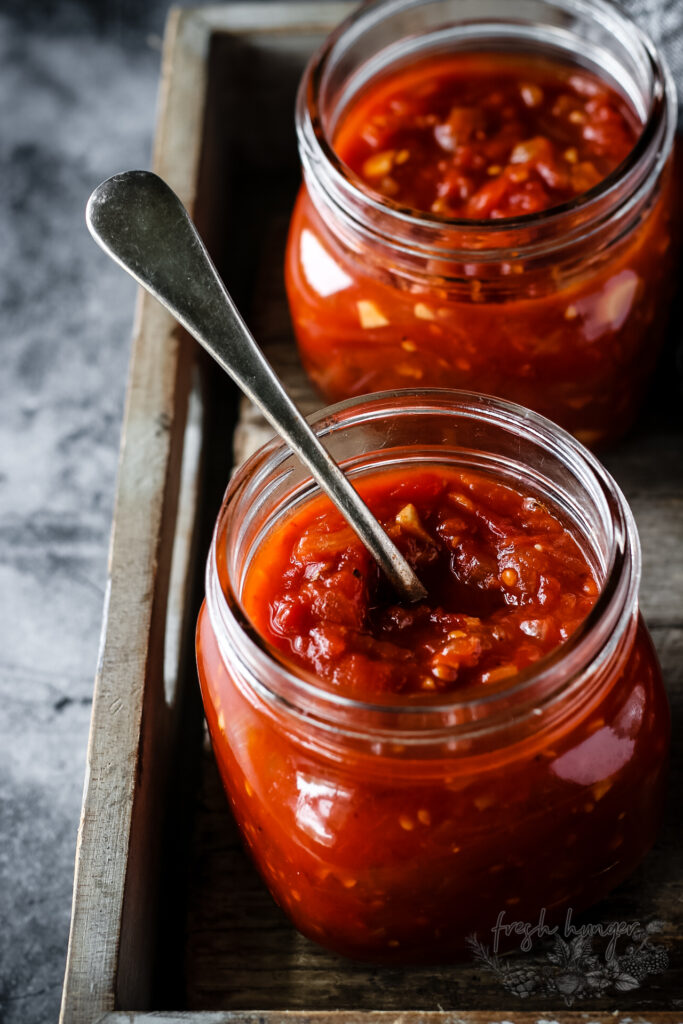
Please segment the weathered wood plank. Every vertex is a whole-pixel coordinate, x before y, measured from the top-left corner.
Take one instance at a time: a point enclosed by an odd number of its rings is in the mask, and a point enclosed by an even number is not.
[[[109,564],[108,597],[94,696],[83,805],[77,847],[72,918],[61,1012],[63,1024],[84,1024],[115,1005],[116,994],[129,1005],[145,1005],[150,997],[156,878],[169,738],[172,734],[172,709],[165,705],[163,683],[163,642],[185,418],[193,351],[169,315],[146,295],[138,303],[126,405]],[[160,120],[153,166],[168,179],[187,205],[193,208],[201,148],[200,134],[186,126],[202,123],[207,37],[202,51],[196,39],[180,40],[181,20],[172,16],[162,74]],[[170,52],[186,49],[182,71],[171,74]]]
[[[247,1012],[200,1012],[186,1011],[147,1013],[125,1012],[107,1013],[97,1024],[357,1024],[361,1020],[366,1024],[514,1024],[602,1024],[682,1024],[680,1013],[624,1014],[617,1011],[592,1013],[576,1011],[562,1011],[552,1014],[550,1018],[541,1013],[500,1011],[496,1012],[460,1011],[435,1011],[429,1012],[407,1010],[398,1012],[388,1011],[370,1012],[360,1015],[355,1011],[274,1011],[253,1013]]]

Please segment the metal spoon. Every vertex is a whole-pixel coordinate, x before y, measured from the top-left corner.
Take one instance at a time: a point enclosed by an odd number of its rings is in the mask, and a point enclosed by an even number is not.
[[[102,248],[167,308],[178,321],[196,338],[255,404],[308,469],[378,563],[401,597],[408,602],[421,601],[428,595],[418,578],[286,393],[234,305],[181,201],[159,176],[146,171],[131,171],[109,178],[94,190],[87,205],[86,219],[90,232]]]

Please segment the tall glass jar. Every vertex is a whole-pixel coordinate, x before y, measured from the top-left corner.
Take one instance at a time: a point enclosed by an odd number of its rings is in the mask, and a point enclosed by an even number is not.
[[[305,369],[322,394],[331,402],[386,388],[434,386],[461,387],[509,398],[550,417],[591,446],[622,435],[633,420],[661,344],[672,288],[671,157],[676,115],[676,93],[664,61],[649,39],[616,8],[597,0],[380,0],[364,5],[335,31],[308,65],[298,95],[296,121],[304,182],[293,213],[286,256],[286,281],[292,319]],[[542,55],[589,69],[626,97],[641,128],[630,156],[600,183],[573,200],[539,213],[501,220],[457,220],[409,209],[375,192],[334,153],[336,129],[357,96],[405,62],[464,53]]]
[[[284,667],[247,618],[240,601],[257,547],[316,491],[297,459],[277,441],[265,446],[242,467],[229,486],[217,522],[207,567],[206,594],[197,629],[198,666],[208,725],[224,786],[246,843],[273,896],[304,934],[345,955],[380,962],[436,962],[458,957],[468,934],[488,935],[502,912],[509,919],[535,922],[544,907],[548,921],[597,901],[631,872],[653,842],[661,809],[668,742],[668,706],[651,641],[638,611],[639,542],[630,511],[614,480],[575,440],[548,421],[507,403],[473,394],[435,390],[383,394],[337,406],[320,415],[314,426],[334,456],[356,482],[386,467],[460,466],[491,474],[555,508],[580,541],[602,585],[597,603],[578,631],[539,663],[511,678],[450,694],[425,694],[418,703],[356,701],[320,685],[313,675]]]

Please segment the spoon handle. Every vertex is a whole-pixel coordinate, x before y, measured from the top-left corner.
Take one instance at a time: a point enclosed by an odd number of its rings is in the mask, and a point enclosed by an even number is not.
[[[247,327],[218,274],[184,206],[167,184],[156,175],[145,171],[130,171],[109,178],[94,190],[87,205],[86,218],[90,232],[103,249],[159,301],[199,341],[261,411],[305,465],[361,539],[400,595],[409,602],[425,599],[426,592],[418,578],[284,390]]]

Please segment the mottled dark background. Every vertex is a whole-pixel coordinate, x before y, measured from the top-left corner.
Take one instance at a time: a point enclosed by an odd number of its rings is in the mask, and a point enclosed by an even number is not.
[[[134,299],[133,284],[95,248],[84,226],[83,211],[89,192],[100,180],[123,169],[149,164],[166,0],[73,0],[67,3],[30,0],[0,0],[0,490],[0,1021],[4,1024],[55,1022],[57,1016],[68,932],[74,855],[106,569],[106,561]],[[629,0],[626,6],[665,49],[679,82],[683,81],[683,0]]]
[[[85,228],[83,213],[88,194],[102,179],[121,169],[149,165],[166,1],[122,0],[43,4],[35,0],[0,0],[0,887],[0,1020],[5,1024],[56,1022],[67,943],[75,847],[99,632],[134,299],[133,283],[100,253]]]

